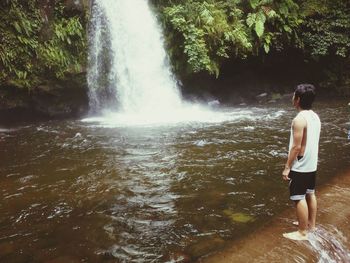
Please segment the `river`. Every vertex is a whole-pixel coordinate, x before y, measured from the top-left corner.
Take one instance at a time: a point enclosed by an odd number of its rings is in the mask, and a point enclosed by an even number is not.
[[[53,121],[23,124],[0,128],[0,262],[175,262],[182,259],[192,261],[219,250],[227,243],[248,235],[292,205],[288,200],[287,184],[281,179],[281,173],[287,154],[287,147],[291,120],[296,113],[293,107],[286,105],[228,108],[217,113],[217,119],[159,124],[127,125],[106,125],[100,122],[76,120]],[[347,132],[350,128],[350,119],[346,101],[316,102],[315,111],[319,113],[322,123],[318,179],[317,183],[320,187],[340,172],[350,167],[350,141],[347,137]]]

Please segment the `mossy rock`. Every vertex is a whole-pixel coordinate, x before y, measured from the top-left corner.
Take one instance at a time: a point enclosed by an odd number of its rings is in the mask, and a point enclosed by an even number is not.
[[[233,222],[243,223],[254,222],[255,220],[256,219],[252,216],[245,213],[234,213],[233,211],[226,209],[228,210],[224,210],[224,214],[230,218]]]
[[[202,256],[206,255],[213,251],[217,250],[222,247],[224,246],[225,242],[220,236],[216,235],[208,238],[205,238],[187,247],[186,252],[193,259],[197,259]]]

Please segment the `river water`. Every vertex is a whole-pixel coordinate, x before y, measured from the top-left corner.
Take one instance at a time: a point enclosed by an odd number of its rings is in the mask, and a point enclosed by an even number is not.
[[[54,121],[0,128],[0,262],[175,262],[181,259],[192,261],[221,249],[228,242],[246,236],[289,207],[287,184],[281,180],[281,173],[286,157],[291,118],[296,114],[293,108],[285,105],[276,106],[228,108],[217,113],[218,119],[180,122],[168,124],[120,125],[108,125],[92,120]],[[350,117],[344,101],[332,103],[317,103],[314,110],[319,113],[322,123],[318,179],[318,185],[322,185],[341,171],[350,167],[350,140],[346,137],[350,126]]]

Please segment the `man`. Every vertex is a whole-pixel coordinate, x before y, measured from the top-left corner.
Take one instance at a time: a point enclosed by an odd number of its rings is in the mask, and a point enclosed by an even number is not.
[[[284,180],[289,180],[290,199],[295,202],[298,225],[298,231],[283,234],[284,237],[295,240],[308,240],[308,231],[315,229],[317,202],[315,194],[315,179],[317,167],[318,157],[319,140],[321,127],[321,123],[317,114],[311,109],[315,96],[315,89],[313,85],[309,84],[299,84],[296,88],[293,98],[293,104],[298,112],[292,123],[288,158],[282,175]]]

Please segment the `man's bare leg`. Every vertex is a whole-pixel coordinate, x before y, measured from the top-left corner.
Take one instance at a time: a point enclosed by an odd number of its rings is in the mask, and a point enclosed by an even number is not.
[[[296,201],[296,211],[298,222],[298,231],[283,234],[284,237],[287,238],[294,240],[308,240],[307,234],[308,228],[308,220],[309,216],[308,211],[308,207],[307,203],[305,199],[298,201]]]
[[[314,230],[315,228],[316,221],[317,207],[317,199],[315,194],[313,193],[307,193],[306,196],[306,200],[308,207],[308,226],[310,231]],[[299,222],[297,221],[293,221],[292,224],[296,226],[300,225],[299,224]]]
[[[308,222],[309,230],[314,230],[315,228],[316,220],[317,206],[317,202],[316,195],[313,193],[308,193],[310,194],[306,194],[306,200],[308,208]]]

